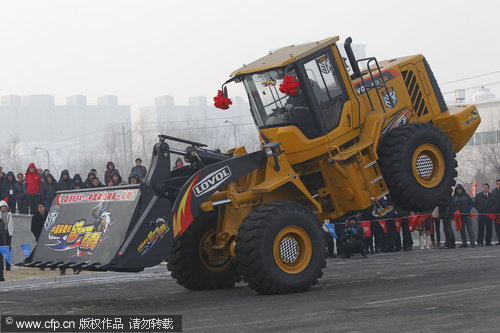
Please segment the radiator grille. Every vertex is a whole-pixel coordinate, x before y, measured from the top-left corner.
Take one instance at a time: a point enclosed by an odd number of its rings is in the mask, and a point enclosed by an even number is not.
[[[428,113],[428,109],[427,107],[417,80],[417,78],[412,70],[406,70],[401,72],[402,73],[407,89],[413,104],[414,109],[418,117],[420,117]]]

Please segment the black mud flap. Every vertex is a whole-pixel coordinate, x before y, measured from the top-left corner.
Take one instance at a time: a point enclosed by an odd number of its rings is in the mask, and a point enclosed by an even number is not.
[[[30,267],[67,268],[95,270],[139,271],[146,267],[154,266],[165,260],[173,244],[171,203],[167,200],[159,197],[148,186],[143,184],[127,186],[59,192],[55,197],[34,251],[21,265]]]

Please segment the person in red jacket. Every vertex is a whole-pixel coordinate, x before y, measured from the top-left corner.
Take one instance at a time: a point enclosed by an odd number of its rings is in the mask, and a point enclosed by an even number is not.
[[[30,208],[30,214],[35,214],[37,210],[37,205],[41,202],[40,197],[41,178],[37,171],[35,164],[31,163],[28,168],[25,175],[26,182],[27,196],[28,204]]]

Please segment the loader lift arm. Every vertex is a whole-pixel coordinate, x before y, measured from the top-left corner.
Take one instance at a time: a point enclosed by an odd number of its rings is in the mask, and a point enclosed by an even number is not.
[[[222,153],[218,149],[214,150],[204,149],[208,145],[192,141],[165,135],[159,135],[159,142],[153,147],[153,155],[150,170],[146,179],[146,184],[152,187],[155,192],[161,197],[168,198],[173,206],[178,193],[187,180],[195,173],[204,167],[231,158],[231,155]],[[171,154],[181,155],[189,165],[171,170]],[[184,150],[171,148],[165,140],[170,140],[190,145]]]

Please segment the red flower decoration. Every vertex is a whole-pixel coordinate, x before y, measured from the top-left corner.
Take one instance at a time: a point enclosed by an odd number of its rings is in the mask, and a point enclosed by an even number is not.
[[[285,76],[282,84],[280,84],[279,90],[283,93],[287,95],[294,96],[297,94],[297,88],[299,85],[299,81],[295,81],[295,78],[292,76]]]
[[[233,104],[232,103],[231,99],[225,97],[222,91],[223,90],[218,90],[218,95],[212,99],[214,99],[214,106],[220,109],[221,109],[225,110],[229,108],[229,105]]]

